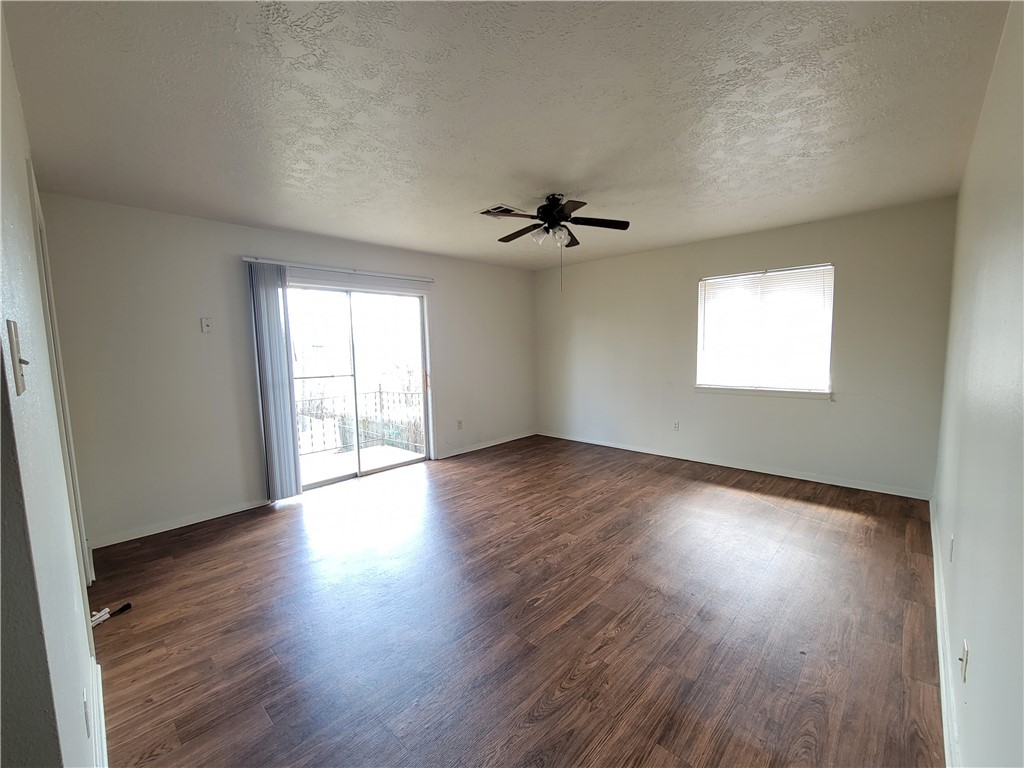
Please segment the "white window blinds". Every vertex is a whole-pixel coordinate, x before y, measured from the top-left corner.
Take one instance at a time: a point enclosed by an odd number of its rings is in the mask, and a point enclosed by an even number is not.
[[[699,286],[697,386],[828,392],[830,388],[830,372],[834,271],[832,264],[702,279]]]

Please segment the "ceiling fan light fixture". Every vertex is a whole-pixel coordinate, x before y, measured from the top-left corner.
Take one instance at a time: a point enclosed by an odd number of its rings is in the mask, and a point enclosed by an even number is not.
[[[585,206],[587,202],[575,200],[564,200],[563,194],[548,195],[545,203],[538,207],[536,214],[523,213],[508,206],[495,206],[480,213],[497,218],[518,218],[531,220],[536,222],[498,239],[502,243],[509,243],[529,234],[537,245],[541,245],[550,234],[553,240],[559,247],[573,248],[580,245],[580,241],[566,225],[570,224],[588,227],[596,227],[608,229],[625,230],[629,228],[630,221],[576,216],[576,211]]]

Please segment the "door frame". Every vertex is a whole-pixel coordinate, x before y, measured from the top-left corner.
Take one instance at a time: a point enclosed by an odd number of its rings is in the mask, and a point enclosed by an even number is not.
[[[313,278],[293,275],[289,266],[287,289],[323,290],[347,293],[349,297],[350,351],[352,361],[356,427],[356,442],[357,472],[330,479],[302,485],[303,492],[357,477],[369,476],[376,473],[435,459],[436,449],[434,442],[432,392],[430,384],[428,333],[428,292],[422,289],[400,288],[379,284],[375,279],[366,280],[351,280],[320,276]],[[356,340],[352,312],[352,293],[363,293],[389,295],[415,298],[419,299],[421,364],[423,380],[422,389],[423,398],[424,456],[406,461],[367,470],[363,470],[359,436],[358,377],[355,355]]]
[[[44,313],[46,335],[57,416],[69,502],[72,513],[72,525],[84,590],[95,581],[95,573],[91,549],[89,546],[81,499],[75,452],[69,412],[65,373],[63,366],[55,306],[51,268],[41,201],[31,160],[26,161],[34,237]],[[90,631],[89,638],[92,644],[92,635]]]

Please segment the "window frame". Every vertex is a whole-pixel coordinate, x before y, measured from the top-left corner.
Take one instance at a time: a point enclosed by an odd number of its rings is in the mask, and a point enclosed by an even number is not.
[[[815,264],[768,269],[704,277],[698,281],[696,354],[694,364],[695,392],[701,394],[722,394],[824,400],[834,402],[834,384],[832,372],[835,322],[835,264],[830,262]],[[705,303],[700,299],[706,281],[745,277],[755,275],[759,276],[783,272],[795,272],[813,269],[822,269],[827,267],[832,269],[833,289],[833,296],[829,329],[830,335],[828,369],[828,387],[824,389],[792,389],[773,387],[734,386],[721,384],[704,384],[696,383],[700,368],[699,363],[701,352],[701,337],[705,323]]]

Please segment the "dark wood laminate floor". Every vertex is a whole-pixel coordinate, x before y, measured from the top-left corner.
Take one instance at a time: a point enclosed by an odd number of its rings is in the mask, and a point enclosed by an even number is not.
[[[89,593],[93,609],[132,600],[134,609],[95,628],[96,646],[103,672],[110,758],[113,765],[558,766],[939,765],[942,755],[929,523],[925,502],[535,436],[453,459],[407,467],[311,492],[298,504],[271,506],[96,551],[98,581]]]

